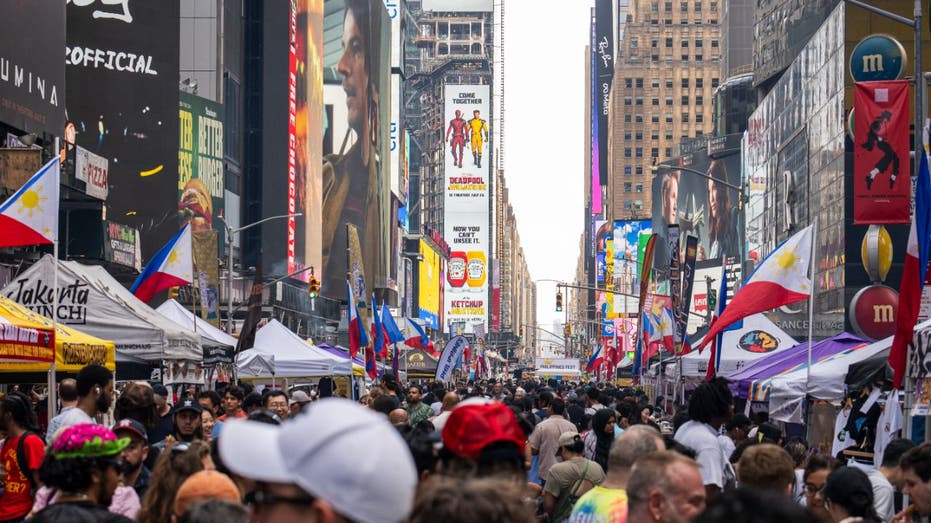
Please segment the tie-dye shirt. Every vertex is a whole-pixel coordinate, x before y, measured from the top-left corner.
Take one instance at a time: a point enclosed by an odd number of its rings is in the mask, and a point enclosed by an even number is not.
[[[575,505],[569,519],[569,523],[626,523],[628,514],[628,498],[625,490],[619,489],[607,489],[599,486],[595,486],[581,497]]]

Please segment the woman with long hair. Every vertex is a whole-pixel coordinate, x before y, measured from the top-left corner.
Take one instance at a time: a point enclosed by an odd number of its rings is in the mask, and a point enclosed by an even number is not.
[[[865,473],[859,469],[847,466],[842,466],[829,474],[822,490],[822,495],[825,502],[825,508],[831,516],[834,523],[839,523],[849,518],[861,518],[863,523],[878,523],[882,521],[875,510],[873,490],[869,479]]]
[[[210,445],[201,441],[175,443],[159,455],[151,476],[152,480],[142,502],[137,518],[138,523],[161,523],[170,521],[176,493],[183,482],[191,475],[206,468],[205,462],[209,463],[210,455]]]
[[[727,175],[725,163],[719,159],[711,162],[708,171],[709,179],[707,183],[708,195],[708,232],[709,249],[707,259],[713,259],[730,255],[737,249],[736,226],[736,215],[737,209],[732,207],[727,186]]]
[[[212,431],[217,422],[216,416],[214,414],[210,409],[204,409],[201,413],[201,426],[203,434],[203,440],[207,442],[212,441],[213,437]]]

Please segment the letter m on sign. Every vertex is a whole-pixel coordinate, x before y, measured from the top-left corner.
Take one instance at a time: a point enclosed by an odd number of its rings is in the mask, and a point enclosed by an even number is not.
[[[873,305],[874,317],[874,322],[879,323],[892,323],[894,320],[894,309],[892,305],[885,304],[887,305]]]
[[[873,54],[869,55],[862,56],[863,64],[863,72],[866,73],[884,71],[883,66],[883,56],[880,54]]]

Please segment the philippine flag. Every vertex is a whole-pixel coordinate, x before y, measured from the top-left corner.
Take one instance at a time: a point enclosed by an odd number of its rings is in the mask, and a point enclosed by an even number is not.
[[[142,271],[130,289],[133,294],[143,302],[148,302],[154,295],[162,290],[175,286],[188,285],[193,282],[193,262],[190,225],[186,225],[164,246],[159,250]]]
[[[808,273],[811,258],[813,226],[809,226],[791,237],[771,252],[761,263],[743,286],[732,298],[731,302],[712,325],[699,345],[699,349],[705,346],[729,325],[747,316],[804,300],[809,298],[812,285]]]
[[[405,344],[411,347],[423,350],[434,356],[439,356],[436,350],[433,342],[429,337],[423,327],[413,321],[409,318],[406,318],[409,327],[412,331],[413,335],[409,337],[405,340]]]
[[[373,315],[372,334],[374,341],[374,354],[381,358],[387,358],[387,333],[384,328],[379,313],[378,308],[374,306],[375,302],[375,297],[373,293],[372,299],[373,309]]]
[[[599,368],[603,362],[603,358],[601,355],[601,345],[598,345],[596,349],[588,361],[586,367],[586,373],[592,374],[596,372]]]
[[[352,358],[356,357],[360,348],[367,346],[369,342],[362,319],[359,313],[358,306],[354,297],[351,282],[347,281],[348,297],[348,308],[349,351]]]
[[[0,205],[0,247],[8,247],[45,244],[52,244],[58,237],[58,226],[60,175],[59,157],[57,156],[46,164],[18,190]]]

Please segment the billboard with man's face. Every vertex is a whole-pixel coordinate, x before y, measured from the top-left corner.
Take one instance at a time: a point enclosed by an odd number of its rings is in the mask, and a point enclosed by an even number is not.
[[[327,0],[324,5],[324,25],[341,29],[325,35],[324,42],[324,80],[331,85],[325,88],[325,103],[332,106],[333,117],[345,120],[327,122],[332,146],[324,149],[323,178],[322,293],[334,298],[344,298],[347,266],[346,249],[346,223],[354,225],[358,231],[368,287],[388,303],[396,303],[396,294],[384,290],[396,287],[388,266],[390,238],[390,104],[391,92],[389,76],[390,20],[383,0]]]
[[[724,138],[715,138],[710,144],[706,143],[693,152],[667,162],[672,168],[664,168],[654,177],[652,188],[653,194],[652,219],[655,232],[658,236],[654,261],[654,279],[659,282],[668,281],[669,254],[667,246],[670,225],[678,224],[681,247],[686,236],[694,236],[698,238],[697,267],[720,266],[722,258],[733,264],[739,259],[743,243],[741,220],[742,207],[739,201],[740,196],[736,188],[740,186],[740,150],[723,150],[722,144],[733,142]],[[720,151],[708,154],[709,147],[713,151]]]
[[[143,258],[145,262],[177,232],[179,96],[179,0],[155,2],[68,2],[65,58],[67,95],[66,138],[73,136],[76,144],[109,160],[109,192],[106,200],[107,218],[140,230]]]

